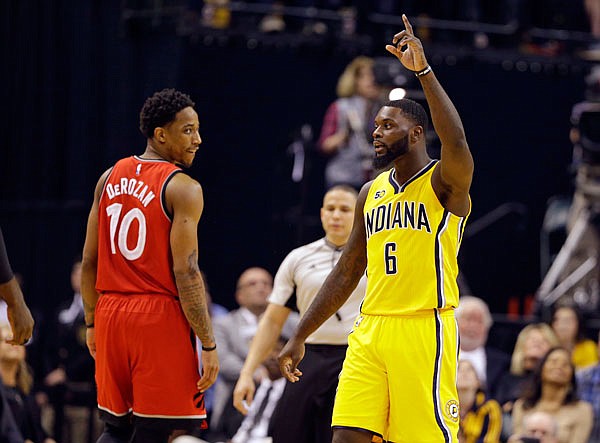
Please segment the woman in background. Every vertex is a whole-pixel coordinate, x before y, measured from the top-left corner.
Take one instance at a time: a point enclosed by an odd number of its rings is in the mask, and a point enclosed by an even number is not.
[[[558,426],[558,443],[587,443],[592,429],[593,421],[592,405],[577,398],[577,386],[574,366],[571,362],[570,352],[565,349],[558,347],[550,350],[544,357],[535,371],[530,384],[524,394],[515,402],[512,413],[513,433],[518,434],[522,432],[523,417],[533,412],[542,411],[551,414]]]
[[[380,99],[380,88],[376,84],[373,69],[373,59],[359,55],[345,69],[338,81],[337,88],[338,99],[329,106],[324,119],[318,144],[319,150],[329,158],[326,166],[325,177],[326,188],[329,189],[336,185],[344,184],[349,185],[359,190],[365,182],[372,178],[373,170],[372,162],[374,155],[372,143],[372,132],[374,128],[374,118],[381,104]]]
[[[526,326],[520,331],[512,354],[510,370],[500,379],[496,392],[495,398],[501,405],[503,412],[503,426],[502,436],[505,440],[514,433],[512,427],[512,409],[515,400],[521,396],[534,371],[541,360],[551,348],[559,346],[559,341],[551,327],[545,323],[534,323]]]

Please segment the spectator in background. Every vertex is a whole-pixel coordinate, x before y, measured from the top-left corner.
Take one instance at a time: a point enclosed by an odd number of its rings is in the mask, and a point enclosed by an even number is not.
[[[457,388],[460,407],[460,416],[459,439],[459,443],[495,443],[499,441],[502,429],[502,413],[500,405],[494,399],[487,399],[474,366],[469,360],[460,360],[458,365],[457,378]]]
[[[538,443],[558,443],[558,426],[553,417],[548,413],[540,411],[536,411],[529,414],[523,418],[523,429],[521,433],[512,435],[509,439],[507,443],[533,443],[534,441]]]
[[[1,323],[0,328],[0,373],[1,381],[0,388],[6,397],[16,423],[26,443],[56,443],[54,439],[49,438],[41,423],[41,414],[35,399],[31,392],[33,381],[33,376],[25,360],[26,354],[25,346],[8,344],[6,340],[12,338],[12,332],[8,323]],[[0,435],[0,441],[4,442],[3,435]],[[71,442],[71,440],[63,440]]]
[[[233,408],[231,398],[234,386],[238,379],[252,339],[256,332],[260,318],[266,310],[268,297],[273,287],[273,278],[267,270],[259,267],[250,267],[243,272],[238,279],[236,289],[235,298],[240,308],[231,311],[226,315],[215,319],[214,324],[215,339],[219,346],[220,364],[219,378],[215,388],[215,396],[211,421],[210,432],[219,434],[223,432],[227,434],[238,429],[243,419],[242,415]],[[289,320],[283,334],[289,336],[297,320],[297,315]],[[263,368],[255,374],[255,380],[260,381],[266,374]]]
[[[538,364],[551,348],[559,346],[559,342],[554,332],[551,327],[544,323],[534,323],[524,327],[519,334],[512,354],[510,371],[501,378],[496,391],[496,398],[502,406],[504,411],[510,413],[514,401],[521,396],[524,388],[528,380],[532,375]]]
[[[578,389],[578,394],[581,399],[588,402],[592,405],[594,413],[594,424],[589,442],[590,443],[600,443],[600,363],[576,373]],[[600,334],[599,332],[597,347],[598,352],[600,353]]]
[[[92,435],[94,440],[98,438],[102,427],[96,406],[96,393],[94,377],[94,360],[89,353],[85,339],[86,333],[83,304],[81,294],[81,257],[76,257],[71,268],[70,279],[71,287],[73,292],[71,300],[60,308],[52,325],[52,331],[47,331],[46,348],[46,359],[49,370],[44,377],[44,385],[54,412],[54,436],[59,440],[74,443],[87,443],[89,439],[88,432]]]
[[[588,402],[579,400],[577,393],[577,384],[575,376],[575,368],[571,362],[570,353],[562,348],[552,348],[544,357],[534,372],[533,376],[524,394],[515,402],[512,413],[512,425],[514,434],[520,434],[523,429],[523,419],[527,414],[538,411],[549,412],[558,426],[558,443],[587,443],[592,429],[593,421],[593,415],[592,406]]]
[[[583,325],[583,321],[581,313],[575,306],[554,306],[551,322],[550,324],[559,340],[561,346],[571,353],[571,358],[576,370],[591,366],[598,363],[598,350],[596,344],[593,340],[588,339],[584,336]]]
[[[510,362],[510,355],[486,345],[489,331],[493,323],[492,317],[487,304],[482,299],[472,296],[462,296],[456,312],[460,339],[460,359],[470,361],[476,371],[483,388],[489,398],[494,398],[497,385],[501,377],[509,370]]]
[[[327,190],[336,184],[348,184],[359,190],[366,181],[372,179],[373,169],[372,160],[374,155],[372,144],[372,135],[374,118],[380,106],[380,88],[376,85],[373,70],[373,59],[363,56],[358,56],[345,69],[338,81],[337,90],[338,99],[329,106],[325,115],[318,144],[319,150],[328,157],[325,174],[325,182]]]

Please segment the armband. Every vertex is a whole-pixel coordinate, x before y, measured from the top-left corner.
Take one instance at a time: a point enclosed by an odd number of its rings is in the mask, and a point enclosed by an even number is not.
[[[210,347],[208,347],[202,346],[202,350],[208,352],[216,350],[217,346],[216,343],[214,346]]]
[[[432,69],[430,65],[427,66],[427,67],[420,71],[416,71],[414,72],[416,77],[420,77],[426,75],[432,71]]]

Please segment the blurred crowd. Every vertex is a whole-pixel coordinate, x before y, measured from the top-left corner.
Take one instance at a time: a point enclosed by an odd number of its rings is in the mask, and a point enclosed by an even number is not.
[[[261,0],[238,2],[227,0],[192,0],[188,10],[195,12],[197,21],[206,27],[224,29],[238,26],[253,27],[265,33],[298,32],[305,34],[335,34],[348,38],[361,34],[375,35],[386,32],[390,24],[394,30],[400,21],[401,13],[411,16],[417,27],[417,33],[423,41],[468,44],[480,49],[490,46],[515,47],[526,53],[547,56],[555,56],[573,50],[586,51],[583,56],[597,61],[600,37],[600,0],[567,1],[563,0],[542,1],[536,0],[503,0],[492,2],[477,0],[418,1],[412,0],[397,1],[387,0],[368,1],[364,0]]]

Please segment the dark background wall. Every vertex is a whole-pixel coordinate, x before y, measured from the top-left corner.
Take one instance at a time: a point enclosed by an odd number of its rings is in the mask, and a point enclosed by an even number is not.
[[[27,300],[40,312],[53,311],[59,302],[70,297],[69,275],[72,258],[81,252],[87,214],[95,184],[100,174],[121,156],[142,152],[146,143],[137,129],[138,112],[146,96],[163,87],[176,87],[188,92],[197,103],[203,144],[189,173],[203,184],[206,202],[200,226],[200,266],[205,270],[215,300],[232,308],[235,279],[246,266],[261,265],[273,272],[290,248],[318,237],[320,230],[313,216],[317,214],[322,191],[323,159],[309,150],[310,166],[304,186],[290,182],[291,160],[287,149],[301,125],[310,124],[318,133],[326,106],[335,98],[335,84],[346,63],[357,53],[357,47],[295,48],[284,45],[248,49],[246,45],[195,36],[178,37],[169,29],[149,29],[142,23],[122,22],[118,2],[55,0],[51,2],[8,0],[0,2],[1,46],[1,94],[0,219],[13,267],[24,276]],[[520,55],[483,52],[458,53],[433,47],[427,50],[436,71],[461,114],[477,166],[472,192],[473,206],[472,223],[507,201],[525,211],[508,215],[479,233],[466,236],[461,254],[462,269],[475,294],[487,300],[495,312],[506,312],[508,296],[522,297],[535,291],[540,282],[539,235],[547,198],[558,193],[571,194],[569,167],[572,149],[568,137],[571,106],[583,98],[585,68],[550,59],[540,61],[539,70],[528,62],[523,70],[515,69]],[[376,42],[369,55],[382,55],[383,42]]]

